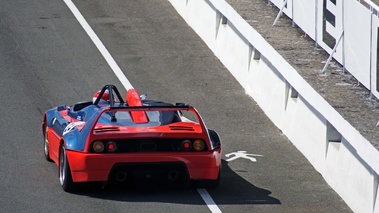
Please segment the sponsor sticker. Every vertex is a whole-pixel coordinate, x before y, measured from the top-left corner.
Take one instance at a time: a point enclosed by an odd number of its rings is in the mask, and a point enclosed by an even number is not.
[[[65,129],[64,128],[63,135],[64,135],[78,128],[76,127],[79,126],[80,126],[84,124],[86,122],[73,122],[69,124],[68,124]]]

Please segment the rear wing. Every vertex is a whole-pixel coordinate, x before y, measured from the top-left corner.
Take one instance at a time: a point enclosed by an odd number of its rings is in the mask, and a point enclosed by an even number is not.
[[[202,132],[207,132],[207,129],[203,120],[201,116],[195,108],[191,106],[187,105],[181,105],[179,106],[110,106],[102,110],[96,117],[93,123],[90,131],[93,132],[99,122],[102,123],[102,117],[105,113],[111,119],[107,120],[110,125],[119,125],[119,116],[115,113],[125,112],[129,112],[131,116],[132,112],[144,112],[148,114],[151,112],[157,112],[161,113],[160,116],[164,112],[173,112],[178,113],[181,117],[181,122],[187,121],[191,121],[197,123],[201,126]],[[151,123],[142,123],[136,122],[129,126],[155,126]],[[187,111],[196,116],[192,119],[189,119],[183,116],[183,112]],[[148,122],[153,122],[152,120],[148,120]],[[151,115],[148,119],[152,119]],[[124,126],[128,126],[126,123]],[[132,119],[132,116],[129,117]]]

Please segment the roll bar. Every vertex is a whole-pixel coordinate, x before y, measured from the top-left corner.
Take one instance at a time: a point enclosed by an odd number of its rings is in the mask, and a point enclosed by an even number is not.
[[[113,107],[115,103],[114,97],[114,93],[119,101],[119,102],[123,104],[125,102],[119,92],[116,86],[112,85],[105,85],[102,89],[99,95],[96,100],[95,99],[94,105],[98,105],[102,97],[106,90],[108,90],[110,101],[110,106]]]

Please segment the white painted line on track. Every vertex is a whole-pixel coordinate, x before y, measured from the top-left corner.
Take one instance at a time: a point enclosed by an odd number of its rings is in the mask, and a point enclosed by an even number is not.
[[[109,52],[99,38],[92,29],[88,23],[84,18],[80,12],[71,0],[63,0],[69,8],[81,25],[96,46],[107,62],[116,75],[127,90],[133,87],[113,58]],[[196,189],[212,213],[221,213],[221,211],[215,203],[209,194],[206,189]]]
[[[133,88],[133,87],[129,81],[125,76],[120,68],[109,52],[98,37],[84,18],[80,12],[71,0],[64,0],[64,1],[81,25],[96,46],[118,78],[126,89],[128,89]]]
[[[197,189],[198,192],[208,207],[211,211],[213,213],[221,213],[221,211],[215,203],[214,201],[207,191],[208,190],[202,189]]]

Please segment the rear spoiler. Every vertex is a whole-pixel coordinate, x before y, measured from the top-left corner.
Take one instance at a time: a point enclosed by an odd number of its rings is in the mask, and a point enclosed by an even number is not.
[[[203,120],[201,116],[198,112],[194,107],[188,105],[184,105],[180,104],[180,106],[130,106],[132,107],[124,106],[111,106],[102,110],[97,116],[94,121],[93,123],[90,131],[93,132],[96,125],[102,114],[108,112],[115,112],[119,110],[126,111],[182,111],[189,111],[193,112],[196,116],[199,124],[201,125],[203,132],[207,132],[207,129]]]
[[[194,107],[187,105],[176,105],[174,106],[110,106],[108,111],[116,110],[120,109],[128,111],[167,111],[180,110],[184,110],[188,111],[191,109],[193,109],[196,115],[197,114],[199,113],[194,109]],[[107,111],[107,109],[104,110]]]

